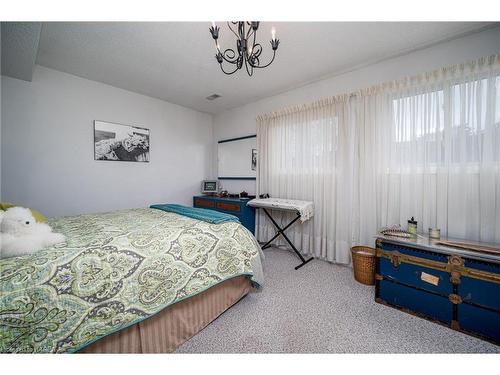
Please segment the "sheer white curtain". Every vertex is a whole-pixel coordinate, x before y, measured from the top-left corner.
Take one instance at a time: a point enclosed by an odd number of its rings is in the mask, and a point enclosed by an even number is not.
[[[385,96],[389,98],[392,113],[391,126],[377,127],[376,153],[378,162],[385,169],[378,172],[377,197],[380,205],[378,213],[380,224],[403,223],[412,215],[419,220],[419,231],[426,232],[429,227],[440,227],[442,235],[489,242],[500,242],[500,177],[499,173],[500,151],[500,74],[498,56],[448,68],[401,83],[388,93],[379,93],[375,97]]]
[[[490,242],[500,242],[500,60],[498,55],[469,63],[447,68],[311,104],[259,117],[256,121],[259,153],[258,192],[277,197],[311,200],[315,203],[315,218],[304,225],[296,225],[291,229],[292,239],[297,247],[317,257],[340,263],[349,263],[349,248],[356,244],[374,245],[374,235],[381,226],[405,222],[412,215],[419,221],[419,231],[426,232],[428,227],[440,227],[443,235]],[[260,215],[257,227],[259,240],[266,240],[274,234],[274,228]]]
[[[353,198],[353,175],[355,138],[351,128],[338,126],[351,118],[345,111],[344,103],[348,96],[329,103],[320,103],[309,108],[296,108],[284,113],[260,117],[257,126],[257,132],[259,156],[258,171],[258,194],[268,193],[274,197],[299,199],[313,201],[315,205],[314,219],[294,226],[286,232],[297,247],[318,257],[342,263],[349,263],[349,253],[351,226],[351,202]],[[275,234],[275,230],[263,215],[259,215],[257,223],[257,237],[264,242]],[[284,214],[278,217],[284,224],[293,217]]]

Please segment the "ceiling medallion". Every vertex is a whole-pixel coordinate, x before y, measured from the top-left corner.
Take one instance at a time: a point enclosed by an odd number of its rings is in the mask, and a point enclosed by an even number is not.
[[[235,22],[226,22],[229,28],[237,38],[236,43],[236,51],[230,48],[226,49],[222,52],[218,42],[220,28],[213,22],[209,30],[215,42],[216,48],[216,53],[215,57],[223,72],[228,75],[233,74],[244,66],[249,76],[252,76],[254,68],[264,68],[270,65],[274,60],[280,41],[276,39],[274,26],[272,29],[272,37],[270,42],[273,52],[272,58],[266,65],[261,65],[260,56],[262,52],[262,45],[256,42],[256,34],[259,27],[259,22],[255,21],[250,22],[240,21]],[[226,71],[223,66],[224,61],[225,65],[234,66],[234,70]]]

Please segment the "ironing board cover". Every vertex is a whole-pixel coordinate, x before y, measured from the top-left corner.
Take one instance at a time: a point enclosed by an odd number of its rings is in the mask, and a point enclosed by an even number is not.
[[[262,199],[259,198],[248,201],[247,205],[258,208],[266,208],[280,210],[296,211],[300,213],[301,217],[301,222],[304,222],[310,219],[314,214],[314,206],[313,202],[309,201],[295,200],[291,199],[273,198],[266,198]]]

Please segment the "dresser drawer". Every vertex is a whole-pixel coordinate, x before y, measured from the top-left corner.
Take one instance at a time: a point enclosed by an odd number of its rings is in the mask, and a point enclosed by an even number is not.
[[[194,203],[195,207],[214,208],[215,208],[215,203],[214,201],[197,198],[195,198]]]
[[[221,202],[217,202],[216,206],[217,208],[218,209],[228,211],[239,212],[241,209],[239,204],[233,203]]]

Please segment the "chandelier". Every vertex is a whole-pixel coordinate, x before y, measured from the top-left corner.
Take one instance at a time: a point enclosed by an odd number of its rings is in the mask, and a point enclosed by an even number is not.
[[[272,58],[266,65],[261,65],[260,56],[262,52],[262,45],[256,42],[256,34],[259,27],[259,22],[255,21],[250,22],[238,21],[236,22],[226,22],[229,28],[237,38],[236,43],[236,51],[230,48],[221,51],[218,41],[220,28],[213,22],[209,30],[215,42],[216,48],[216,53],[215,57],[223,72],[228,75],[233,74],[244,66],[249,76],[252,76],[255,68],[264,68],[270,65],[274,60],[280,41],[276,39],[274,26],[271,30],[272,36],[270,42],[273,52]],[[234,70],[225,70],[223,64],[225,61],[225,65],[234,66]]]

